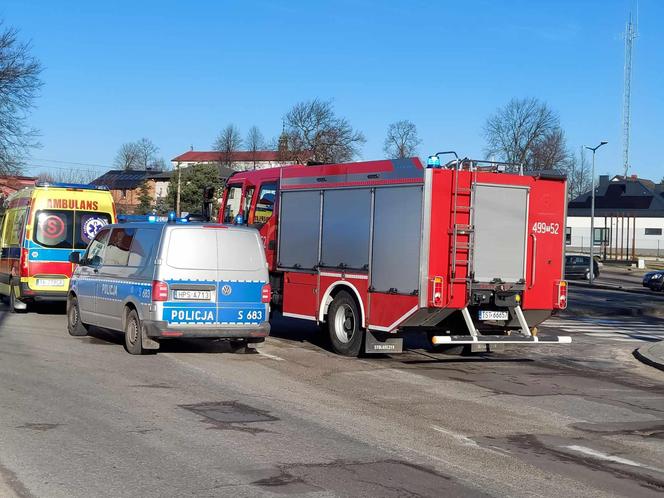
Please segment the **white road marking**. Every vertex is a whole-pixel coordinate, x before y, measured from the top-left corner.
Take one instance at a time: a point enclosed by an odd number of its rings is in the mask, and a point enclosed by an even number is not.
[[[481,446],[474,440],[463,435],[443,428],[432,424],[431,428],[438,432],[442,433],[452,438],[463,445],[471,447],[485,451],[503,456],[508,456],[503,451],[499,451],[486,447]]]
[[[259,350],[258,352],[260,356],[264,356],[264,357],[272,359],[278,361],[285,361],[284,359],[278,356],[267,353]]]
[[[597,459],[630,466],[643,468],[661,473],[664,473],[664,470],[646,465],[632,460],[603,453],[594,449],[576,445],[562,446],[561,447],[593,457]]]
[[[589,317],[576,317],[567,319],[557,318],[543,322],[542,326],[558,328],[567,333],[575,333],[604,340],[616,342],[649,342],[664,339],[664,320],[651,320],[635,319],[631,317],[606,319]]]

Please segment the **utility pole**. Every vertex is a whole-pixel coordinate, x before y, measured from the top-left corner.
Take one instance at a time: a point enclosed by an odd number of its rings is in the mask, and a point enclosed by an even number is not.
[[[623,156],[624,176],[627,177],[629,169],[629,153],[630,137],[631,115],[631,89],[632,67],[632,57],[634,40],[638,35],[637,28],[632,22],[632,17],[630,13],[624,36],[625,44],[624,81],[623,116]],[[638,11],[637,13],[637,22],[638,20]]]
[[[181,182],[181,173],[180,162],[177,162],[177,171],[178,175],[177,182],[176,208],[176,216],[180,218],[180,204]]]
[[[595,151],[608,142],[602,141],[598,146],[594,147],[585,146],[585,148],[591,150],[593,155],[592,158],[591,185],[591,217],[590,240],[590,250],[589,273],[589,282],[591,286],[594,280],[594,234],[595,200]]]

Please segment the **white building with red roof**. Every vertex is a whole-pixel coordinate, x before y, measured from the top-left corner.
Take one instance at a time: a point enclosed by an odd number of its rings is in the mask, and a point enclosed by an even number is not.
[[[174,169],[186,167],[197,164],[214,164],[228,167],[234,170],[242,170],[261,169],[292,164],[292,162],[280,160],[278,151],[265,150],[257,151],[239,151],[233,152],[229,155],[224,152],[216,151],[198,151],[190,150],[171,159]]]

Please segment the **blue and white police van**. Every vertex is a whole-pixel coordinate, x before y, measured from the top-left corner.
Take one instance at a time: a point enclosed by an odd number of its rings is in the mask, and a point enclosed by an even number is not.
[[[161,340],[172,338],[212,338],[229,340],[234,351],[243,352],[255,347],[269,335],[269,304],[271,292],[267,267],[262,241],[255,229],[207,223],[141,222],[103,226],[83,254],[73,253],[69,261],[77,265],[73,273],[67,299],[68,332],[74,336],[85,336],[90,325],[124,332],[126,349],[130,354],[143,354],[157,350]]]

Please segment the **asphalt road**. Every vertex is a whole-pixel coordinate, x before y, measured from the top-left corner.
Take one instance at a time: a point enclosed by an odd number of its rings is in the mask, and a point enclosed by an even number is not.
[[[258,354],[233,355],[221,343],[172,341],[155,356],[133,357],[123,350],[119,336],[99,330],[85,339],[67,336],[64,313],[55,306],[27,315],[0,315],[0,496],[68,497],[73,496],[484,496],[656,496],[664,491],[664,373],[638,363],[630,353],[646,337],[627,342],[590,334],[569,316],[551,322],[575,338],[571,346],[551,346],[464,357],[452,357],[414,350],[402,355],[355,359],[342,358],[329,353],[316,329],[305,323],[283,320],[275,322],[274,335]],[[660,320],[639,318],[655,330]],[[621,327],[629,327],[631,318],[625,317]]]

